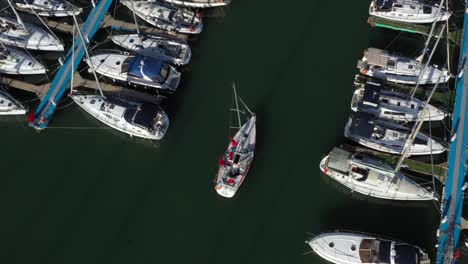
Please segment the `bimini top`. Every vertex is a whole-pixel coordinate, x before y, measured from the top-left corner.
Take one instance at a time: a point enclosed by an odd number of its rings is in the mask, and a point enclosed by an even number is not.
[[[124,114],[124,119],[128,122],[141,127],[151,130],[153,130],[154,121],[155,115],[160,110],[158,106],[150,104],[144,103],[139,106],[139,107],[135,106],[126,110]]]
[[[163,63],[161,60],[155,59],[139,56],[135,56],[134,58],[130,58],[128,62],[128,73],[133,76],[149,80],[159,80],[162,67],[163,67]]]
[[[380,85],[369,82],[365,84],[363,98],[361,103],[365,106],[377,107],[380,101],[380,89],[381,91]]]
[[[350,153],[342,149],[336,147],[330,152],[327,166],[330,168],[343,172],[347,172],[348,170],[348,161],[351,155]]]
[[[353,115],[351,123],[349,129],[350,133],[356,135],[366,138],[370,138],[372,136],[374,129],[375,125],[371,122],[372,118],[371,114],[360,112],[358,112]]]
[[[391,9],[393,4],[393,0],[376,0],[376,4],[379,8],[380,9],[384,10],[387,9]]]
[[[386,67],[388,62],[389,53],[387,51],[374,48],[368,48],[367,51],[366,58],[367,58],[366,62],[371,65],[374,65],[382,67]]]

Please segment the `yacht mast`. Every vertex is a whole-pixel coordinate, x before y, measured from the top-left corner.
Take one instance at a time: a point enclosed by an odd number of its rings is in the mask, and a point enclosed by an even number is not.
[[[139,27],[139,26],[135,12],[134,4],[134,0],[131,0],[131,9],[134,20],[136,27],[136,29],[139,36],[141,33]]]
[[[73,19],[78,32],[79,33],[82,45],[83,45],[86,57],[90,62],[89,64],[95,78],[97,86],[102,97],[105,97],[102,90],[100,85],[99,80],[95,71],[94,66],[90,59],[90,58],[82,33],[80,29],[75,15],[73,13]],[[75,47],[72,48],[75,49]]]
[[[12,0],[7,0],[7,1],[11,8],[17,18],[18,23],[21,24],[21,25],[26,33],[29,33],[29,31],[22,20],[18,13],[14,7],[11,1]]]

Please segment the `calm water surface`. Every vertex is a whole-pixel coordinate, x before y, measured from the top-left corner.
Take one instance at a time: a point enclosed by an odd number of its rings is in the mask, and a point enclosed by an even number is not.
[[[68,101],[63,103],[64,108],[57,112],[50,128],[40,134],[27,127],[25,117],[0,119],[0,134],[2,138],[0,190],[0,263],[11,263],[225,263],[326,263],[314,254],[301,255],[308,250],[303,241],[310,235],[337,229],[364,231],[397,238],[433,250],[438,219],[437,211],[432,203],[421,205],[383,204],[360,198],[340,190],[321,175],[318,166],[320,159],[336,145],[343,142],[343,127],[349,115],[349,106],[356,63],[365,48],[371,45],[383,48],[391,43],[397,33],[370,28],[366,23],[368,1],[336,1],[298,0],[294,8],[279,0],[235,0],[225,11],[226,17],[206,17],[204,33],[193,43],[194,56],[191,64],[183,71],[183,82],[178,93],[167,102],[172,123],[166,137],[161,143],[149,144],[108,129]],[[241,189],[233,199],[221,198],[213,189],[213,180],[219,156],[228,142],[229,110],[231,99],[231,81],[237,82],[238,91],[258,117],[258,143],[255,161]],[[414,35],[404,35],[398,45],[408,54],[417,52],[425,40]],[[57,127],[78,127],[91,129],[61,129]]]

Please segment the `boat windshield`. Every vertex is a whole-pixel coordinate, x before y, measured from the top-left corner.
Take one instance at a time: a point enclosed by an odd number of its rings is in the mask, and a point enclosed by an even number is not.
[[[376,4],[378,8],[378,9],[383,11],[385,10],[389,10],[391,9],[393,4],[393,0],[376,0]]]
[[[161,69],[160,76],[163,80],[166,80],[169,74],[169,72],[170,70],[168,65],[164,64]]]
[[[391,247],[391,242],[389,241],[383,241],[375,240],[372,245],[371,250],[371,254],[372,262],[377,263],[391,263],[390,259]]]

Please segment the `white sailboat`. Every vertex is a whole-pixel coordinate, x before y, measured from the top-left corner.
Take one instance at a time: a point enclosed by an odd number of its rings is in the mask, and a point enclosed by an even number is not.
[[[100,95],[81,95],[73,94],[73,88],[71,97],[81,108],[100,121],[113,128],[129,135],[154,140],[161,140],[165,135],[169,126],[169,119],[167,115],[159,106],[111,96],[104,96],[94,67],[91,63],[90,67],[92,70]],[[88,60],[91,60],[81,32],[73,15],[77,30],[80,36],[80,40],[85,48],[85,53]],[[71,74],[75,71],[72,69]],[[74,57],[74,49],[72,55]]]
[[[230,4],[231,0],[163,0],[163,1],[176,5],[187,7],[200,8],[204,8],[215,7],[224,6]]]
[[[359,111],[369,113],[376,117],[392,121],[403,122],[401,121],[410,122],[419,120],[422,118],[423,121],[436,121],[443,120],[447,115],[448,113],[429,104],[425,104],[419,99],[396,92],[387,90],[380,84],[372,82],[367,82],[363,88],[357,88],[352,97],[351,107],[352,111],[357,112]],[[428,113],[424,116],[420,115],[421,111],[424,109],[424,105]]]
[[[180,40],[170,39],[165,37],[152,34],[125,34],[123,35],[119,35],[111,36],[110,39],[116,44],[126,49],[146,57],[151,57],[179,66],[188,64],[191,58],[191,50],[188,44]]]
[[[380,17],[385,19],[410,23],[420,23],[420,24],[446,21],[451,17],[451,13],[442,8],[439,11],[439,7],[434,5],[426,4],[424,0],[372,0],[369,9],[369,14],[372,16]]]
[[[22,115],[26,114],[27,111],[24,106],[20,103],[8,93],[2,89],[0,89],[0,115]]]
[[[137,15],[145,21],[163,30],[172,31],[188,34],[197,34],[201,33],[203,26],[201,19],[200,13],[195,13],[186,9],[177,7],[158,1],[144,1],[120,0],[121,3],[126,6]]]
[[[40,16],[51,17],[65,17],[75,15],[79,15],[82,11],[82,9],[77,7],[73,5],[67,1],[63,0],[16,0],[15,5],[17,9],[27,13],[36,14]]]
[[[430,264],[430,260],[427,253],[420,248],[416,246],[392,240],[385,239],[374,236],[363,234],[347,232],[332,232],[330,233],[325,233],[306,241],[315,253],[327,261],[338,264],[426,264]]]
[[[240,98],[238,98],[235,87],[233,86],[237,117],[239,126],[237,128],[238,130],[230,141],[226,150],[220,158],[218,162],[218,169],[215,180],[215,189],[219,195],[229,198],[233,197],[243,182],[249,170],[254,157],[255,146],[256,142],[256,115],[250,111]],[[240,99],[244,107],[249,113],[250,117],[243,123],[241,122],[240,111],[238,105],[238,99]]]
[[[391,166],[363,154],[354,154],[336,147],[320,162],[320,168],[323,173],[353,191],[376,198],[391,200],[414,201],[425,201],[434,199],[434,193],[429,191],[418,184],[401,172],[395,172]]]
[[[23,75],[46,74],[46,68],[38,61],[30,55],[24,52],[14,48],[5,46],[2,44],[0,44],[0,72],[6,74],[19,75]]]

